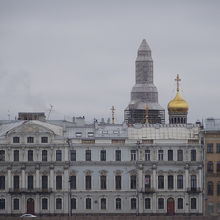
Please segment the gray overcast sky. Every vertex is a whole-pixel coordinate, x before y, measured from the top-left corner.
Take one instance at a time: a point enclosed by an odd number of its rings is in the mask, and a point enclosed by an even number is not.
[[[220,0],[214,0],[142,0],[125,1],[119,0],[86,0],[72,1],[64,0],[0,0],[0,115],[0,119],[7,119],[9,110],[12,119],[20,111],[44,111],[48,114],[50,103],[55,107],[50,118],[67,119],[74,115],[79,116],[85,115],[89,122],[95,117],[99,119],[111,117],[110,106],[115,105],[117,122],[123,122],[123,112],[130,99],[130,92],[134,84],[135,70],[135,61],[138,47],[144,37],[151,47],[154,63],[154,82],[159,92],[159,102],[166,110],[168,102],[175,96],[175,85],[174,78],[178,72],[182,78],[181,87],[181,94],[190,105],[189,120],[193,122],[210,116],[220,118],[220,86]]]

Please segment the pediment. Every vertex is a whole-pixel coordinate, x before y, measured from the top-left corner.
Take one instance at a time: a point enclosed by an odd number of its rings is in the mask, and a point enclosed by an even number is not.
[[[36,124],[23,124],[19,126],[14,128],[8,132],[8,135],[16,133],[28,134],[43,133],[52,133],[50,134],[54,133],[49,129],[40,125]]]

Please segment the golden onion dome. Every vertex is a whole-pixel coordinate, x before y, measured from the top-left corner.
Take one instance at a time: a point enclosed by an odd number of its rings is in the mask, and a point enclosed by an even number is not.
[[[178,91],[177,92],[177,93],[174,99],[169,102],[167,107],[169,112],[188,112],[189,107],[187,102],[181,97]]]

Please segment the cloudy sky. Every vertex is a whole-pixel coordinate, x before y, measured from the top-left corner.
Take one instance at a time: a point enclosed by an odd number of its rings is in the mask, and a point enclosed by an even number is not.
[[[0,119],[14,119],[18,112],[25,111],[44,111],[47,115],[51,103],[54,107],[50,118],[68,119],[74,116],[85,116],[89,122],[94,118],[111,117],[110,106],[115,105],[117,122],[123,122],[123,112],[130,99],[130,92],[134,83],[136,50],[144,37],[151,47],[154,63],[154,82],[159,92],[159,102],[166,109],[168,103],[175,95],[175,85],[174,78],[178,72],[182,78],[181,87],[181,94],[190,105],[189,120],[193,122],[208,117],[220,117],[220,0],[209,1],[205,0],[130,0],[77,0],[0,0]]]

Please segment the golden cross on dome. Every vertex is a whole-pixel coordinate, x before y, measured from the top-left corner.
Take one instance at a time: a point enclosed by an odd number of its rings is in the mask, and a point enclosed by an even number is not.
[[[182,80],[179,78],[179,74],[177,74],[177,76],[175,80],[177,83],[177,92],[179,92],[179,82]]]

